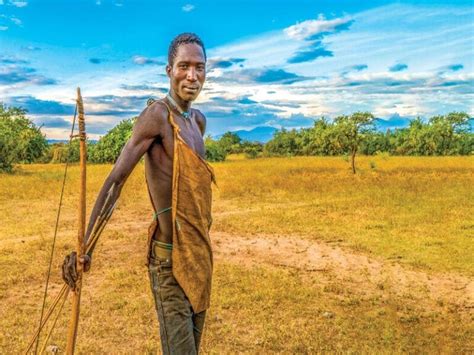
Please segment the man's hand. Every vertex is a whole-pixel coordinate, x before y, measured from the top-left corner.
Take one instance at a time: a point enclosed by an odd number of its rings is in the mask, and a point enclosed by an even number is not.
[[[73,252],[65,257],[62,267],[62,278],[71,288],[75,289],[75,284],[78,278],[76,265],[78,260],[82,265],[83,271],[85,272],[89,271],[91,264],[91,257],[86,254],[81,257],[77,258],[77,252]]]

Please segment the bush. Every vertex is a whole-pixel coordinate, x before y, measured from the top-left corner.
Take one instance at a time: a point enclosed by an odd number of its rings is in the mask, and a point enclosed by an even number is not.
[[[229,132],[224,133],[220,139],[218,141],[220,146],[225,150],[227,154],[236,153],[241,153],[241,138],[235,133],[231,132],[227,131]]]
[[[122,120],[119,124],[110,130],[105,136],[101,137],[97,143],[88,151],[89,155],[89,161],[95,163],[115,163],[124,146],[131,136],[134,123],[137,118],[132,118],[130,119]]]
[[[257,142],[243,141],[241,145],[241,151],[246,154],[245,155],[247,158],[252,159],[256,158],[263,153],[263,144]]]
[[[395,155],[468,155],[473,153],[474,147],[474,135],[470,130],[469,115],[463,112],[452,112],[447,114],[432,117],[425,123],[420,117],[412,120],[408,128],[389,130],[385,133],[377,132],[373,123],[374,117],[370,112],[357,112],[350,115],[344,115],[337,117],[331,122],[324,118],[315,121],[313,127],[290,131],[283,129],[276,132],[273,137],[264,147],[264,154],[269,156],[274,155],[284,156],[307,155],[338,155],[349,154],[353,156],[357,154],[373,155],[382,152]]]
[[[299,136],[300,136],[299,132],[294,129],[290,131],[283,129],[275,132],[272,139],[266,144],[264,148],[264,152],[268,155],[285,156],[289,156],[296,155],[299,151],[299,147],[297,141]]]
[[[12,172],[14,163],[31,163],[36,161],[42,157],[48,146],[45,138],[38,127],[30,120],[25,117],[27,111],[21,108],[15,107],[8,107],[0,102],[0,172]]]
[[[217,141],[213,140],[210,136],[205,137],[206,159],[211,162],[216,162],[223,161],[226,159],[227,153],[226,149]]]
[[[48,150],[42,159],[43,162],[54,163],[65,163],[67,162],[72,163],[79,162],[80,158],[80,141],[77,137],[71,141],[71,144],[65,143],[57,143],[50,145]],[[87,141],[86,145],[87,149],[87,158],[90,162],[90,157],[96,145],[88,140]]]

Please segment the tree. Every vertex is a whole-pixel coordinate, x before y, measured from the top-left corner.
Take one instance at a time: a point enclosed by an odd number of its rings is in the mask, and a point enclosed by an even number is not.
[[[262,153],[263,149],[263,144],[258,142],[253,142],[245,140],[240,144],[241,150],[245,155],[247,158],[252,159],[256,158]]]
[[[341,116],[335,118],[335,128],[339,143],[343,151],[351,155],[351,165],[353,173],[356,174],[355,161],[355,156],[365,136],[365,134],[373,130],[373,122],[374,116],[368,112],[356,112],[349,116],[345,115]]]
[[[366,155],[373,155],[379,152],[384,152],[388,151],[390,147],[389,144],[389,139],[388,137],[389,131],[385,134],[381,132],[377,132],[367,132],[364,138],[361,143],[359,150],[360,153]]]
[[[131,136],[134,123],[135,123],[136,117],[133,118],[122,120],[119,124],[106,133],[107,134],[99,139],[90,152],[89,160],[94,163],[115,163],[123,148],[126,143]]]
[[[220,139],[218,141],[221,147],[225,150],[227,154],[234,153],[240,153],[241,151],[240,147],[241,139],[237,134],[229,131],[225,133],[224,133]]]
[[[419,117],[411,121],[408,128],[397,130],[389,136],[390,144],[390,152],[394,154],[405,155],[440,155],[471,154],[473,147],[473,135],[469,131],[469,117],[466,113],[460,112],[452,112],[446,115],[439,115],[431,117],[426,123]]]
[[[446,115],[439,115],[430,118],[429,122],[432,139],[436,142],[435,151],[436,155],[446,155],[459,154],[456,150],[456,143],[462,136],[462,134],[469,131],[469,115],[463,112],[452,112]]]
[[[283,128],[279,131],[275,132],[272,139],[265,144],[264,152],[270,155],[291,156],[297,154],[299,149],[297,141],[299,134],[295,129],[289,131]]]
[[[217,162],[226,160],[227,152],[218,141],[214,140],[209,135],[205,137],[206,158],[207,160],[213,162]]]
[[[325,156],[330,155],[330,156],[343,154],[340,144],[339,144],[336,130],[334,124],[324,117],[320,119],[315,121],[313,127],[309,129],[307,133],[308,135],[308,144],[302,148],[304,155],[321,155]]]
[[[14,163],[31,163],[40,158],[47,149],[47,142],[40,130],[32,121],[25,117],[27,110],[17,107],[8,107],[0,102],[0,171],[7,172],[12,172]]]

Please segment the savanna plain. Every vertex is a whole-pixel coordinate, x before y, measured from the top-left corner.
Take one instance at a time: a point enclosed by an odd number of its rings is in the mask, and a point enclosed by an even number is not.
[[[347,161],[340,157],[248,158],[232,155],[228,161],[214,164],[218,184],[213,193],[213,224],[211,234],[214,251],[214,274],[211,307],[208,311],[202,345],[202,354],[246,353],[474,353],[474,222],[473,218],[474,184],[474,157],[394,157],[393,156],[357,157],[358,173],[353,175]],[[82,354],[156,353],[160,351],[158,327],[145,263],[147,227],[152,219],[152,211],[145,185],[143,164],[139,164],[125,185],[117,208],[102,235],[94,254],[91,271],[85,275],[76,352]],[[11,354],[23,351],[38,324],[60,192],[64,165],[20,165],[14,174],[0,176],[0,354]],[[69,169],[52,270],[48,303],[62,286],[60,268],[63,258],[76,246],[79,169],[73,164]],[[88,165],[88,213],[112,165]],[[67,302],[49,342],[64,352],[70,307]]]

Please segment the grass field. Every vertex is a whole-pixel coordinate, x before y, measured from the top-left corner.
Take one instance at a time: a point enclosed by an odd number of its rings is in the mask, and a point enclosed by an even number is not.
[[[474,351],[472,284],[474,273],[473,212],[474,158],[467,157],[358,157],[359,174],[353,176],[347,162],[339,157],[270,158],[251,160],[232,155],[228,162],[214,164],[219,187],[214,190],[214,223],[211,237],[216,245],[212,306],[208,313],[203,345],[203,353],[311,353],[318,352],[421,353],[442,352],[454,353]],[[77,351],[81,353],[155,353],[159,350],[158,328],[144,262],[147,226],[151,219],[151,208],[145,186],[143,165],[139,165],[125,186],[120,202],[96,250],[91,272],[86,276]],[[63,172],[62,165],[22,165],[14,175],[0,175],[0,270],[0,353],[17,353],[24,349],[38,321]],[[74,165],[69,171],[54,263],[52,296],[61,284],[59,268],[65,254],[73,248],[76,232],[79,170]],[[111,166],[90,164],[88,172],[88,212]],[[271,249],[269,245],[283,245],[283,240],[304,242],[307,248],[327,251],[327,255],[311,256],[309,252]],[[50,342],[64,349],[68,313],[66,309]],[[247,239],[256,249],[243,254],[236,242]],[[295,260],[293,267],[272,261],[272,253],[288,260]],[[306,258],[312,269],[298,265],[298,259]],[[321,268],[324,258],[330,260]]]

